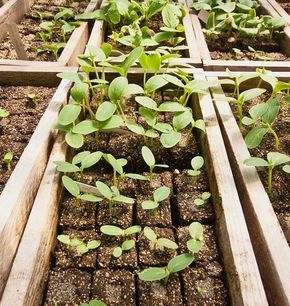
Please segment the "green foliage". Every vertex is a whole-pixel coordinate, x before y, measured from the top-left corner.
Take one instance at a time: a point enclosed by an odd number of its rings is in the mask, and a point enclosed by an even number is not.
[[[88,303],[83,303],[79,306],[107,306],[107,304],[106,304],[100,300],[92,299],[94,300],[92,300]]]
[[[11,163],[13,159],[14,155],[12,151],[10,151],[6,153],[3,158],[3,162],[6,166],[8,171],[11,171]]]
[[[150,242],[150,248],[153,250],[162,250],[165,248],[173,249],[177,249],[178,247],[178,245],[173,241],[169,239],[165,238],[158,238],[155,232],[149,227],[145,227],[143,231],[145,236]]]
[[[197,156],[193,158],[192,157],[191,164],[192,169],[188,170],[188,174],[193,177],[199,176],[201,172],[200,170],[203,166],[204,165],[204,161],[203,157],[199,156]]]
[[[142,203],[142,208],[146,210],[151,210],[156,209],[159,207],[160,203],[161,202],[168,198],[170,194],[170,188],[166,187],[167,186],[162,186],[155,190],[153,194],[153,200],[147,200],[143,202]]]
[[[9,116],[10,113],[9,112],[2,108],[0,108],[0,118],[4,118]]]
[[[189,251],[193,254],[197,253],[201,250],[203,243],[203,226],[198,222],[194,222],[190,224],[189,229],[189,234],[191,238],[191,239],[187,241],[187,247]]]
[[[211,196],[211,193],[209,192],[203,192],[200,197],[199,197],[194,200],[194,204],[198,206],[200,206],[204,205]]]

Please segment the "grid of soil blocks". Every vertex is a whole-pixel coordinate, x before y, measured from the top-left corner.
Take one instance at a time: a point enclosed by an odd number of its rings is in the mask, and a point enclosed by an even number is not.
[[[212,203],[209,198],[204,205],[198,206],[193,202],[204,192],[210,190],[205,170],[195,179],[187,174],[191,158],[200,153],[198,137],[192,134],[189,147],[195,149],[190,151],[188,148],[166,149],[160,146],[151,147],[158,163],[169,163],[170,167],[153,173],[152,182],[127,178],[120,183],[120,193],[136,199],[135,204],[114,203],[112,214],[108,214],[108,203],[105,199],[98,203],[93,203],[74,199],[66,192],[61,202],[58,234],[68,235],[71,239],[80,237],[86,243],[90,240],[101,240],[101,246],[81,255],[58,241],[52,259],[46,291],[43,301],[44,305],[76,305],[96,298],[110,305],[227,305],[229,300],[226,282],[215,230],[215,218]],[[148,168],[142,159],[141,148],[144,144],[142,137],[118,134],[108,135],[98,134],[101,141],[96,142],[94,138],[86,137],[85,147],[113,154],[117,158],[126,158],[129,163],[124,167],[126,174],[130,171],[148,176]],[[161,281],[146,282],[139,279],[137,273],[149,267],[164,267],[176,255],[188,252],[186,244],[190,237],[188,227],[194,221],[200,222],[204,229],[203,247],[192,264],[182,272],[171,275],[166,285]],[[135,246],[117,258],[113,256],[113,250],[125,240],[121,237],[105,235],[101,230],[102,225],[114,225],[124,229],[134,225],[140,225],[142,229],[141,233],[134,234],[127,238],[135,241]],[[82,181],[93,186],[96,181],[101,181],[109,185],[113,185],[113,175],[110,166],[103,160],[84,173]],[[158,208],[153,211],[145,211],[142,207],[142,202],[153,198],[153,191],[162,185],[170,188],[170,196],[160,203]],[[167,238],[178,244],[177,250],[154,245],[144,234],[143,228],[148,225],[159,238]],[[124,107],[126,116],[134,116],[142,122],[136,113],[136,107],[133,103],[135,97],[130,97]],[[166,101],[167,92],[159,92],[160,102]],[[167,113],[161,120],[170,120]],[[74,174],[70,177],[77,178],[79,174]],[[171,152],[176,152],[177,159]]]
[[[0,86],[0,109],[5,110],[6,114],[5,117],[0,118],[0,157],[1,161],[0,170],[0,195],[12,172],[21,156],[46,108],[55,91],[55,88],[40,87],[22,86],[17,87],[11,86]],[[3,160],[5,156],[9,152],[13,153],[12,159],[7,158],[7,164]]]
[[[61,8],[67,9],[71,9],[75,17],[75,15],[83,13],[90,1],[89,0],[77,1],[55,0],[51,1],[35,0],[29,11],[22,20],[19,25],[17,25],[21,40],[29,60],[52,61],[56,61],[57,59],[53,52],[54,47],[61,47],[56,45],[63,42],[63,45],[57,53],[59,55],[64,45],[68,40],[72,32],[68,32],[65,36],[65,41],[60,29],[50,31],[52,35],[50,37],[50,32],[44,29],[50,27],[47,23],[52,21],[58,12],[60,12]],[[12,42],[8,33],[7,36],[0,44],[0,59],[16,59],[18,58]],[[61,18],[68,23],[74,21],[73,17],[66,19]],[[41,29],[40,25],[43,21],[44,25]],[[39,35],[42,34],[43,38]]]

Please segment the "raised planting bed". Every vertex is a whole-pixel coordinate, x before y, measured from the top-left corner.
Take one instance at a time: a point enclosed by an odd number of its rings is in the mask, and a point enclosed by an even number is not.
[[[192,82],[185,81],[191,74],[183,73],[184,81],[167,74],[147,75],[145,85],[146,97],[141,86],[143,74],[140,69],[128,73],[128,79],[106,72],[103,78],[109,81],[108,98],[102,85],[85,103],[93,116],[96,111],[95,124],[78,115],[79,109],[73,99],[83,103],[85,85],[80,81],[73,87],[71,104],[63,108],[59,117],[59,123],[66,132],[65,139],[76,151],[69,155],[61,137],[55,145],[14,262],[2,299],[1,304],[42,305],[78,305],[94,298],[102,300],[109,305],[228,305],[268,305],[262,285],[224,145],[212,102],[203,75],[195,75]],[[148,276],[143,270],[149,267],[165,267],[170,261],[172,275],[166,281],[146,281]],[[69,161],[78,164],[77,158],[83,159],[82,165],[86,170],[79,172]],[[80,75],[62,74],[62,77],[77,80],[82,79]],[[96,136],[94,128],[84,132],[84,125],[101,128]],[[183,95],[186,82],[193,92]],[[60,177],[67,189],[61,194]],[[192,135],[192,127],[183,125],[190,120],[195,127]],[[77,123],[72,131],[69,127],[71,119]],[[165,269],[158,269],[160,279],[164,277]],[[145,227],[150,227],[158,237],[167,239],[156,240],[151,230]],[[176,135],[181,135],[181,143],[176,142]],[[74,116],[69,115],[74,108],[78,108]],[[175,266],[177,260],[181,260],[180,269]],[[175,130],[170,132],[173,119]],[[67,171],[66,175],[57,171],[56,164],[59,171]],[[158,133],[155,139],[148,136]],[[81,134],[85,132],[84,145]],[[114,197],[118,194],[117,187],[122,196]],[[110,214],[110,203],[114,203]],[[186,249],[188,239],[190,251]],[[70,244],[79,243],[77,248]],[[106,227],[108,224],[119,228]],[[154,169],[152,176],[148,171]],[[113,202],[108,200],[113,195]],[[190,225],[192,240],[189,234]]]
[[[58,116],[58,112],[62,104],[66,102],[68,92],[70,87],[70,83],[66,81],[62,81],[58,88],[51,88],[40,86],[33,86],[28,77],[28,84],[31,86],[17,86],[7,85],[7,80],[4,86],[0,86],[0,106],[1,110],[0,127],[1,146],[0,153],[1,162],[0,171],[0,240],[6,247],[1,249],[0,253],[1,257],[0,272],[0,292],[1,294],[8,275],[32,205],[45,169],[55,135],[53,128]]]
[[[267,0],[277,12],[279,15],[283,17],[288,24],[289,26],[290,24],[290,5],[289,1],[285,0],[276,1],[272,0]]]
[[[290,48],[290,29],[285,22],[266,0],[262,0],[251,3],[252,7],[240,4],[230,3],[220,7],[201,6],[200,2],[195,2],[188,0],[189,7],[193,7],[191,16],[192,24],[198,43],[200,53],[205,70],[212,70],[219,71],[227,69],[242,71],[250,71],[254,70],[258,67],[279,71],[289,70]],[[255,3],[258,3],[258,7],[254,9]]]
[[[191,26],[191,21],[189,17],[189,10],[186,4],[176,0],[176,3],[166,5],[166,3],[160,4],[160,7],[153,16],[148,10],[145,20],[137,6],[133,4],[127,9],[135,11],[139,19],[135,21],[125,19],[123,15],[120,16],[120,20],[117,24],[112,24],[108,16],[102,20],[96,20],[90,36],[90,44],[99,47],[105,42],[110,43],[115,51],[111,56],[115,62],[122,62],[123,58],[121,54],[127,54],[135,48],[142,45],[148,53],[156,49],[161,54],[166,55],[171,62],[177,64],[189,64],[199,68],[202,64],[193,30]],[[140,33],[140,27],[143,32],[146,27],[150,28],[141,38]],[[171,15],[167,13],[174,12],[174,8],[179,10],[174,14],[182,14],[182,16],[176,15]],[[101,10],[107,6],[107,1],[102,1]],[[77,17],[85,20],[89,17],[87,14]],[[128,35],[128,31],[133,32],[131,35]],[[115,37],[112,36],[112,32],[114,32]]]
[[[97,0],[76,1],[56,0],[47,2],[42,0],[31,1],[25,0],[9,1],[7,4],[0,8],[0,25],[1,23],[0,38],[1,43],[0,50],[0,65],[38,65],[50,67],[53,66],[77,66],[76,57],[84,51],[89,35],[89,24],[86,22],[76,22],[73,16],[85,12],[90,12],[99,7],[101,1]]]
[[[222,131],[230,159],[248,227],[261,274],[269,301],[271,305],[288,305],[290,300],[289,289],[290,260],[289,249],[284,233],[289,241],[290,196],[289,191],[289,119],[286,100],[287,94],[289,100],[289,74],[287,81],[277,83],[278,79],[264,71],[259,77],[256,73],[247,76],[241,73],[231,74],[228,80],[222,79],[224,91],[220,85],[211,89]],[[233,80],[241,81],[236,90],[238,97],[233,95]],[[232,104],[226,101],[231,97],[235,97]],[[218,79],[214,77],[207,78],[212,81]],[[240,117],[244,117],[239,125]],[[259,166],[256,171],[255,166]]]

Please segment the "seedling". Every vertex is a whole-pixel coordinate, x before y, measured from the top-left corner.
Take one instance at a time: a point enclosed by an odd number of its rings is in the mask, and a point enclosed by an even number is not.
[[[187,241],[187,247],[188,249],[192,254],[193,255],[201,250],[203,243],[203,226],[198,222],[194,222],[190,224],[189,228],[189,232],[191,239]]]
[[[249,158],[244,161],[244,164],[248,166],[263,167],[267,167],[268,169],[268,191],[271,192],[272,190],[272,177],[273,169],[281,165],[289,162],[290,161],[290,157],[284,154],[283,154],[276,152],[269,152],[267,155],[267,160],[263,159],[264,158],[253,157]],[[287,165],[282,168],[286,173],[289,173],[289,165]]]
[[[28,102],[33,104],[35,106],[37,105],[37,101],[38,95],[34,93],[29,93],[27,94]]]
[[[149,180],[151,184],[152,182],[152,177],[153,171],[155,167],[166,168],[170,167],[169,166],[164,164],[156,164],[155,162],[155,158],[152,152],[147,146],[143,146],[142,149],[142,156],[145,162],[149,167]]]
[[[130,236],[134,234],[139,233],[141,232],[141,228],[139,225],[135,225],[123,230],[119,227],[110,225],[105,225],[100,228],[101,232],[107,235],[120,237],[125,240],[122,242],[121,246],[114,248],[113,252],[113,256],[117,258],[121,256],[124,251],[128,251],[132,249],[135,245],[135,240],[131,239],[126,239]]]
[[[89,252],[91,250],[96,249],[101,245],[101,241],[99,240],[91,240],[86,243],[82,240],[84,239],[76,238],[71,238],[67,235],[58,235],[57,238],[59,241],[67,246],[67,248],[70,252],[75,251],[79,254],[82,255]]]
[[[193,255],[188,253],[184,253],[184,254],[179,255],[172,258],[169,262],[167,266],[162,268],[160,267],[155,267],[146,269],[137,274],[139,275],[138,276],[141,280],[146,281],[156,281],[163,280],[164,284],[166,285],[171,274],[176,273],[183,270],[189,266],[193,261],[194,259]]]
[[[3,159],[4,164],[6,164],[7,170],[10,171],[11,171],[11,163],[14,155],[12,151],[7,152],[4,156]]]
[[[132,198],[121,195],[117,187],[116,186],[112,186],[111,188],[102,182],[101,181],[97,181],[96,184],[96,186],[104,198],[108,200],[109,204],[109,213],[111,216],[112,212],[113,206],[115,202],[120,202],[128,204],[134,204],[135,200]]]
[[[67,173],[80,173],[81,177],[82,180],[83,178],[83,174],[84,170],[93,166],[99,162],[103,155],[104,154],[100,151],[90,153],[90,151],[84,151],[75,155],[71,163],[63,161],[57,161],[53,162],[57,165],[57,171]],[[77,165],[80,164],[80,166]]]
[[[56,61],[58,60],[58,54],[60,50],[64,48],[66,44],[61,42],[57,42],[59,43],[55,43],[49,44],[47,43],[43,46],[47,49],[52,52],[54,56]]]
[[[143,202],[142,203],[142,208],[146,210],[153,210],[158,208],[161,202],[168,198],[170,194],[170,188],[166,187],[167,186],[162,186],[155,190],[153,194],[153,200],[147,200]]]
[[[107,306],[107,304],[106,304],[100,300],[99,300],[93,299],[95,300],[92,300],[88,303],[83,303],[79,306]]]
[[[9,116],[10,113],[9,112],[2,108],[0,108],[0,118],[4,118]]]
[[[178,247],[178,245],[173,241],[169,239],[165,238],[158,238],[155,232],[149,227],[145,227],[143,231],[145,236],[150,242],[150,249],[155,251],[158,250],[162,250],[165,248],[173,249],[177,249]]]
[[[193,158],[192,157],[191,164],[192,169],[188,170],[188,172],[187,173],[194,178],[200,175],[201,171],[200,170],[203,166],[204,165],[204,161],[203,157],[199,156],[197,156]]]
[[[211,196],[211,193],[209,192],[203,192],[200,197],[194,200],[194,204],[198,206],[200,206],[204,205]]]
[[[92,194],[86,193],[81,193],[78,185],[76,182],[67,176],[63,176],[62,178],[62,182],[64,186],[70,194],[76,198],[76,201],[82,200],[85,201],[94,202],[98,202],[102,201],[102,198],[100,198]]]

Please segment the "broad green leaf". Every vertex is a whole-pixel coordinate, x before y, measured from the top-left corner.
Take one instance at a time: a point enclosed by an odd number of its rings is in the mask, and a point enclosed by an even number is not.
[[[197,157],[192,158],[191,162],[191,166],[194,170],[198,170],[201,169],[204,164],[204,160],[203,157],[199,156],[195,156]]]
[[[141,232],[141,226],[137,225],[133,225],[135,226],[132,226],[124,230],[124,232],[126,236],[134,234]]]
[[[153,72],[154,73],[158,72],[159,68],[160,70],[161,62],[161,56],[157,53],[153,53],[148,55],[148,61],[149,67]]]
[[[143,201],[142,204],[141,203],[143,209],[146,210],[150,210],[155,209],[160,205],[158,204],[160,203],[149,200],[145,200],[147,201]]]
[[[68,162],[58,161],[53,162],[57,165],[57,171],[62,172],[76,172],[80,171],[80,168],[77,166]]]
[[[114,197],[114,201],[120,202],[128,204],[134,204],[135,200],[132,198],[121,195],[117,195],[119,196]]]
[[[187,247],[189,251],[193,253],[197,253],[201,250],[202,246],[202,241],[192,239],[188,241],[187,242]]]
[[[159,111],[162,112],[183,112],[187,109],[184,106],[177,102],[163,102],[159,107]]]
[[[168,269],[170,272],[171,273],[175,273],[183,270],[187,267],[193,262],[194,258],[191,254],[185,253],[180,255],[179,255],[171,259],[168,264]]]
[[[116,110],[117,109],[116,104],[110,103],[112,102],[104,101],[98,108],[96,114],[96,119],[99,121],[105,121],[112,117]]]
[[[62,176],[62,182],[64,186],[70,194],[76,197],[80,194],[80,191],[76,182],[67,176]]]
[[[111,225],[104,225],[100,227],[101,232],[107,235],[114,236],[122,236],[123,234],[123,230],[119,227]]]
[[[90,56],[96,57],[101,61],[105,61],[107,57],[106,56],[106,55],[102,49],[98,47],[93,45],[89,45],[88,47],[87,45],[87,48],[89,52]]]
[[[168,81],[164,79],[162,75],[156,75],[154,76],[153,76],[149,79],[147,81],[144,88],[146,92],[150,93],[157,90],[157,89],[161,88],[167,84],[168,82]]]
[[[267,128],[259,127],[255,127],[246,135],[245,140],[246,143],[248,148],[251,149],[256,148],[261,142],[264,136],[268,131],[268,129]]]
[[[144,107],[140,107],[139,109],[139,113],[143,118],[144,116],[144,118],[148,125],[150,125],[152,128],[155,124],[157,119],[155,113],[151,110]]]
[[[265,113],[263,114],[262,119],[265,122],[269,124],[272,124],[275,120],[279,112],[280,108],[280,104],[278,100],[276,99],[271,99],[266,102],[266,103],[268,106],[268,107]]]
[[[198,198],[194,200],[194,204],[198,206],[201,206],[205,204],[205,201],[203,199],[199,198]]]
[[[129,173],[125,174],[125,176],[126,177],[138,180],[146,180],[148,179],[144,176],[139,174],[132,173]]]
[[[163,74],[162,76],[166,81],[175,85],[178,87],[184,88],[185,86],[181,81],[180,79],[179,79],[175,76],[168,74]]]
[[[108,95],[111,101],[117,101],[121,98],[122,98],[126,88],[128,86],[128,82],[127,78],[126,78],[122,76],[116,78],[110,83],[108,91]]]
[[[142,149],[142,156],[146,164],[150,167],[154,166],[155,164],[155,158],[152,152],[147,146],[143,146]]]
[[[57,240],[58,240],[63,243],[69,245],[70,245],[70,239],[68,235],[59,235],[57,236]]]
[[[139,279],[143,280],[144,281],[157,281],[166,278],[168,275],[168,273],[165,268],[161,268],[153,267],[154,268],[150,268],[146,269],[139,273],[138,274]]]
[[[246,102],[248,101],[259,96],[266,91],[266,89],[258,88],[253,88],[251,89],[250,89],[243,91],[240,95],[238,99],[244,101],[242,102]]]
[[[105,198],[110,199],[111,199],[113,195],[110,188],[107,185],[100,181],[97,181],[96,184],[96,186],[99,191]]]
[[[178,144],[181,138],[181,133],[178,132],[173,130],[169,133],[163,133],[160,138],[160,141],[164,148],[169,148],[173,147]]]
[[[98,202],[102,201],[102,198],[98,197],[95,195],[87,193],[80,195],[79,198],[84,201],[87,201],[95,203]]]
[[[76,83],[82,82],[84,81],[84,77],[79,73],[75,72],[61,72],[63,73],[59,73],[58,72],[57,77],[67,80],[72,81]]]
[[[173,129],[171,125],[167,123],[161,122],[157,123],[154,127],[154,129],[156,129],[158,131],[162,133],[170,133]]]
[[[97,151],[97,152],[92,153],[84,158],[81,163],[81,166],[83,169],[88,168],[94,165],[99,162],[99,161],[102,157],[103,153],[101,151]]]
[[[136,102],[143,106],[153,110],[158,110],[157,103],[152,99],[148,97],[144,96],[137,96],[139,97],[135,97]]]
[[[0,118],[4,118],[9,116],[10,113],[9,112],[2,108],[0,108]]]
[[[82,152],[81,152],[75,155],[72,160],[72,164],[76,165],[77,164],[81,163],[84,158],[90,154],[90,151],[84,151]]]
[[[173,121],[174,130],[179,131],[183,129],[189,125],[193,119],[192,116],[192,111],[188,108],[186,108],[184,112],[182,112],[174,114]]]
[[[70,93],[74,101],[81,104],[87,95],[88,85],[85,83],[76,83],[71,89]]]
[[[70,105],[65,105],[60,112],[58,120],[58,123],[65,126],[65,125],[69,125],[69,124],[74,122],[78,117],[81,111],[81,106],[73,104],[68,104]]]
[[[209,199],[211,197],[211,193],[209,192],[203,192],[202,195],[202,199],[205,200]]]
[[[268,167],[268,162],[265,160],[261,158],[255,157],[251,157],[247,159],[244,162],[244,164],[248,166],[252,166],[259,167],[259,166],[264,167]]]
[[[97,124],[95,121],[86,119],[88,120],[86,120],[82,121],[78,123],[78,124],[73,127],[72,132],[78,134],[87,135],[97,131],[98,129]]]
[[[194,127],[199,129],[201,130],[205,133],[206,131],[205,124],[204,120],[200,119],[199,118],[196,122],[195,120],[194,126],[193,124]]]
[[[175,242],[170,240],[166,238],[159,238],[158,240],[158,244],[159,244],[167,248],[173,249],[177,249],[178,247],[178,246]]]
[[[155,202],[160,202],[166,199],[170,194],[170,188],[166,187],[167,186],[163,186],[161,187],[160,187],[154,191],[153,196]]]
[[[88,249],[94,249],[98,248],[101,244],[101,241],[99,240],[92,240],[88,242],[87,245]]]
[[[76,246],[78,247],[76,248],[78,253],[83,254],[87,253],[89,250],[87,246],[85,245],[78,245],[80,246]]]
[[[143,48],[142,47],[138,47],[134,49],[130,52],[130,53],[126,58],[121,66],[124,70],[126,75],[128,70],[135,62],[136,62],[143,52]]]
[[[72,132],[67,132],[65,136],[66,143],[73,148],[77,149],[82,147],[84,143],[84,139],[83,135],[79,134],[76,134]]]
[[[133,120],[127,120],[125,123],[126,127],[131,131],[136,134],[140,135],[144,135],[145,134],[145,130],[142,125],[138,124]]]
[[[189,229],[190,236],[195,239],[197,239],[201,240],[203,235],[203,226],[198,222],[194,222],[190,224]]]
[[[83,244],[83,240],[79,238],[72,238],[70,242],[71,246],[78,246],[82,244]]]
[[[131,249],[135,246],[135,241],[133,240],[127,240],[123,242],[121,246],[121,248],[123,251],[127,251]]]
[[[282,166],[284,167],[282,168],[284,172],[288,173],[289,175],[290,171],[290,165],[284,165],[286,166]]]
[[[155,240],[156,242],[157,236],[153,230],[149,227],[145,227],[143,231],[145,236],[146,236],[146,238],[154,242]]]
[[[269,152],[267,155],[267,159],[270,164],[276,166],[286,163],[288,163],[290,161],[290,157],[284,154],[277,152]]]
[[[121,256],[122,255],[122,251],[121,247],[117,247],[115,248],[114,248],[113,252],[113,256],[117,258]]]
[[[149,130],[148,129],[145,133],[145,136],[151,138],[155,138],[159,137],[159,133],[156,131],[152,129]]]
[[[118,128],[123,124],[123,120],[117,115],[113,115],[112,117],[105,121],[99,123],[99,128],[104,130],[107,129],[113,129]]]

